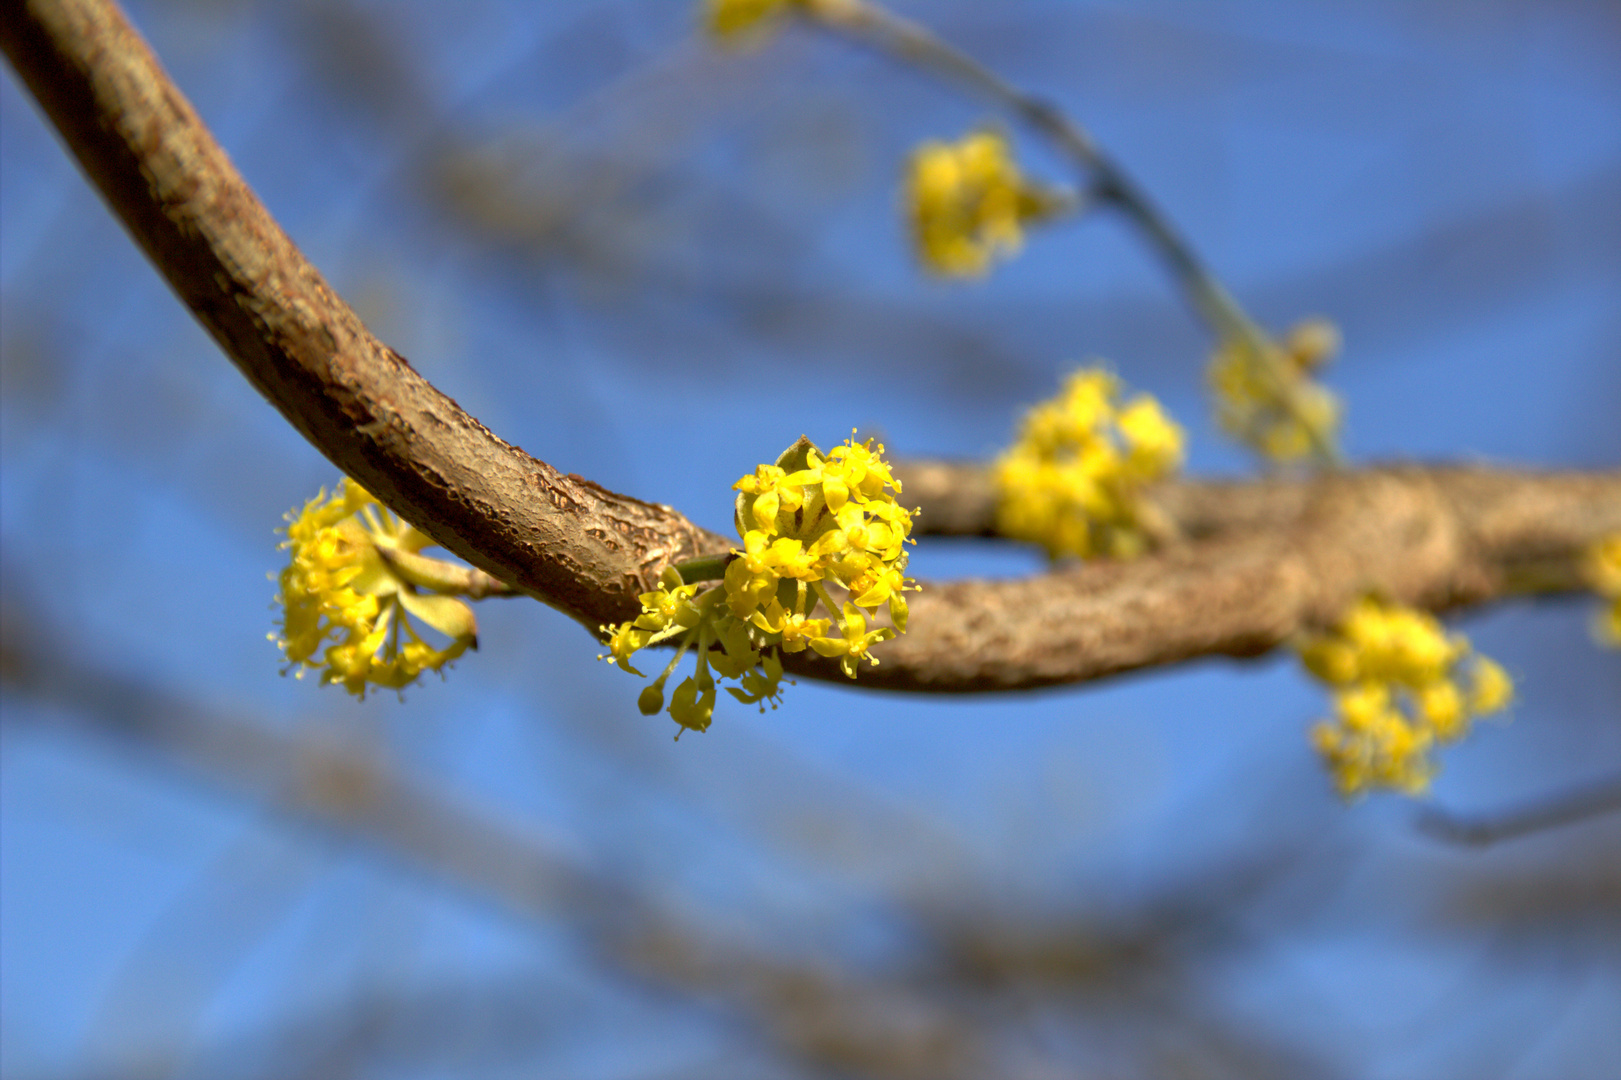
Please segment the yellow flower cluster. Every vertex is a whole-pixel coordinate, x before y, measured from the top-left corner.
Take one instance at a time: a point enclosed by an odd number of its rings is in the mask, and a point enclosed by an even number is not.
[[[1024,223],[1049,214],[1057,203],[1050,194],[1024,181],[1004,136],[989,130],[973,133],[954,143],[927,141],[912,154],[906,185],[906,200],[918,255],[926,268],[940,276],[982,277],[997,256],[1016,253],[1022,244]]]
[[[295,514],[289,512],[284,548],[290,550],[290,563],[280,574],[277,600],[283,610],[280,635],[271,635],[301,678],[305,669],[320,670],[322,685],[338,683],[362,699],[370,685],[399,690],[415,682],[425,670],[439,671],[476,642],[476,622],[470,607],[451,596],[417,590],[419,586],[401,575],[402,560],[418,568],[417,582],[439,562],[417,554],[433,541],[397,517],[355,482],[345,477],[329,498],[324,490]],[[408,615],[452,639],[445,648],[436,648],[421,640]]]
[[[1436,770],[1430,754],[1436,746],[1460,740],[1469,730],[1472,718],[1503,710],[1513,698],[1513,683],[1502,666],[1473,652],[1466,638],[1446,633],[1434,616],[1369,597],[1357,602],[1334,631],[1308,640],[1299,647],[1302,661],[1311,673],[1334,689],[1335,717],[1317,724],[1311,736],[1343,795],[1353,796],[1374,788],[1394,788],[1411,794],[1425,791]]]
[[[1142,488],[1178,468],[1183,458],[1184,433],[1151,395],[1140,394],[1121,405],[1121,380],[1100,367],[1079,369],[1068,377],[1058,397],[1034,406],[1022,420],[1017,441],[996,461],[995,474],[998,489],[997,530],[1002,535],[1043,545],[1051,559],[1066,555],[1129,557],[1144,550]]]
[[[904,592],[918,587],[904,576],[912,514],[894,502],[900,486],[881,457],[884,447],[850,440],[824,455],[803,436],[772,465],[762,465],[736,483],[736,525],[743,544],[726,562],[722,584],[700,592],[700,583],[686,583],[674,568],[665,569],[658,589],[641,595],[642,614],[616,627],[602,627],[611,652],[603,657],[640,676],[628,661],[639,648],[680,637],[678,654],[642,693],[638,705],[647,716],[664,709],[664,684],[689,649],[697,650],[697,672],[676,686],[668,711],[684,729],[705,730],[711,722],[717,687],[715,675],[741,683],[727,692],[743,703],[777,702],[782,675],[781,652],[813,651],[838,660],[847,677],[854,678],[861,657],[876,665],[870,646],[905,631],[908,613]],[[892,625],[867,629],[878,607],[886,606]],[[841,603],[830,593],[829,582],[848,595]]]
[[[1587,577],[1594,590],[1608,602],[1595,621],[1595,631],[1600,640],[1612,646],[1621,647],[1621,533],[1601,539],[1588,553],[1585,568]]]
[[[1311,378],[1340,348],[1340,337],[1332,322],[1312,318],[1297,325],[1282,343],[1260,343],[1242,334],[1228,335],[1212,357],[1208,377],[1216,398],[1219,424],[1229,433],[1273,461],[1283,463],[1314,457],[1333,457],[1342,408],[1336,396]]]

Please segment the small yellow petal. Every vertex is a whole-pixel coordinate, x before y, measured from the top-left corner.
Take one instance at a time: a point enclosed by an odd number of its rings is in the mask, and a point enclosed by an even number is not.
[[[1508,706],[1513,699],[1514,691],[1512,680],[1505,670],[1496,662],[1486,657],[1476,657],[1471,674],[1471,684],[1469,701],[1470,711],[1480,715],[1494,713]]]

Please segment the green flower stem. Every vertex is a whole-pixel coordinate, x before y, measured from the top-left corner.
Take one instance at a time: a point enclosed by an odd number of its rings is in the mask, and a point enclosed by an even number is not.
[[[722,579],[725,573],[725,569],[732,556],[728,554],[698,557],[673,564],[685,584]]]
[[[392,574],[415,587],[437,593],[467,597],[476,600],[490,597],[521,596],[519,590],[476,568],[462,566],[374,542],[375,551]]]
[[[841,607],[835,603],[822,581],[818,580],[811,583],[811,587],[828,611],[833,621],[842,631],[845,624]],[[811,612],[807,611],[805,616],[810,617]]]

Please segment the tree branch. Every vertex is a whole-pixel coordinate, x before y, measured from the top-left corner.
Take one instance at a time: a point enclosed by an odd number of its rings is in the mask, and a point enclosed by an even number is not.
[[[1284,644],[1300,632],[1332,622],[1361,594],[1374,590],[1396,601],[1432,610],[1475,605],[1515,593],[1579,590],[1581,554],[1599,537],[1621,530],[1621,472],[1540,474],[1481,468],[1429,468],[1406,466],[1322,476],[1309,481],[1273,479],[1246,483],[1178,483],[1156,493],[1160,504],[1193,540],[1132,561],[1071,565],[1023,582],[959,582],[930,586],[911,600],[913,626],[927,629],[884,644],[882,665],[862,674],[862,683],[897,689],[936,691],[1002,690],[1078,681],[1210,655],[1253,656]],[[994,512],[994,494],[983,466],[911,462],[898,469],[908,503],[921,503],[920,527],[939,533],[984,535]]]
[[[727,540],[697,527],[674,510],[627,497],[545,464],[493,435],[370,333],[271,217],[147,46],[111,0],[4,0],[3,46],[7,56],[94,184],[177,294],[254,386],[326,457],[448,550],[594,628],[636,614],[636,594],[648,588],[664,564],[694,555],[727,550]]]
[[[1438,839],[1466,846],[1484,846],[1542,831],[1584,821],[1605,814],[1621,811],[1621,776],[1611,776],[1601,780],[1574,787],[1501,811],[1475,815],[1456,813],[1432,806],[1422,808],[1416,820],[1418,829]]]
[[[636,600],[668,562],[727,551],[733,541],[697,527],[675,510],[614,493],[535,459],[492,434],[373,336],[273,220],[111,0],[2,0],[4,51],[91,179],[177,293],[243,373],[319,451],[444,547],[592,628],[634,616]],[[945,692],[1012,689],[1076,681],[1208,655],[1253,656],[1331,619],[1364,590],[1432,609],[1479,603],[1516,591],[1575,588],[1575,557],[1599,536],[1621,530],[1621,474],[1535,474],[1476,469],[1397,468],[1300,481],[1178,485],[1161,492],[1161,503],[1193,541],[1134,562],[1081,565],[1025,581],[930,584],[912,600],[911,632],[875,650],[884,663],[863,674],[861,686]],[[975,468],[914,465],[905,492],[924,502],[923,526],[944,532],[983,532],[989,517],[985,476]],[[804,653],[792,665],[800,675],[844,681],[836,666]]]

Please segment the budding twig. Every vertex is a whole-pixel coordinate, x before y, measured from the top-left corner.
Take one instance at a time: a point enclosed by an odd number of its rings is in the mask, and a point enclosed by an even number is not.
[[[1128,173],[1101,148],[1089,132],[1055,106],[1013,86],[1000,75],[918,24],[866,0],[806,0],[802,8],[814,21],[891,56],[933,72],[1005,110],[1042,135],[1080,169],[1085,190],[1077,205],[1104,204],[1118,208],[1136,225],[1218,341],[1244,341],[1264,360],[1277,352],[1268,334],[1249,316],[1172,223]],[[1339,451],[1314,424],[1305,424],[1315,454],[1325,463],[1338,463]],[[1291,412],[1304,415],[1289,379],[1277,379]]]

